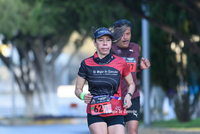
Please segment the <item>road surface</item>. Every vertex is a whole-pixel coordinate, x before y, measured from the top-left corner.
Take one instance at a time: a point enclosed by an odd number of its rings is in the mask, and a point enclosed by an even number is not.
[[[0,126],[0,134],[90,134],[89,130],[87,126],[87,124],[77,124],[73,125],[69,124],[65,124],[61,125],[36,125],[28,126],[30,125],[24,126]]]

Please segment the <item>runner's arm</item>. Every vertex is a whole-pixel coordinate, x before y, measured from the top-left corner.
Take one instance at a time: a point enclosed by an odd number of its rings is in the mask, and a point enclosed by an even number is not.
[[[80,99],[81,99],[80,96],[83,91],[83,87],[85,83],[86,80],[79,76],[77,76],[76,84],[75,91],[75,95]],[[91,99],[93,96],[89,93],[90,94],[85,94],[84,97],[84,101],[85,103],[89,103]]]
[[[143,70],[148,69],[151,65],[149,60],[148,59],[144,59],[143,56],[140,61],[140,65],[139,63],[137,67],[137,72],[139,72]],[[139,45],[139,53],[141,49],[141,48]]]
[[[132,77],[131,73],[129,73],[125,78],[126,81],[128,85],[128,92],[126,93],[130,93],[132,96],[135,90],[135,84]],[[128,94],[127,94],[124,99],[124,103],[127,105],[124,105],[124,108],[128,108],[132,105],[131,100],[132,97]]]

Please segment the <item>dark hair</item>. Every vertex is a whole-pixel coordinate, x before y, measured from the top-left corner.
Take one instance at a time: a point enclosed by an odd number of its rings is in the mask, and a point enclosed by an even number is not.
[[[114,29],[118,28],[119,27],[126,26],[132,28],[131,23],[131,22],[125,19],[123,19],[116,21],[113,25]]]

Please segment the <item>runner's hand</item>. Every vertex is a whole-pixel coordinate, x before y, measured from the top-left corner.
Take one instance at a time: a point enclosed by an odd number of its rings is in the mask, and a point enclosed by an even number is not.
[[[148,59],[144,59],[143,56],[140,61],[140,67],[143,71],[144,70],[150,67],[150,63]]]
[[[86,104],[90,103],[91,100],[93,96],[89,93],[87,94],[85,94],[84,97],[84,101]]]
[[[124,106],[122,106],[126,109],[130,107],[131,107],[132,103],[131,100],[131,96],[128,94],[127,94],[124,99]]]

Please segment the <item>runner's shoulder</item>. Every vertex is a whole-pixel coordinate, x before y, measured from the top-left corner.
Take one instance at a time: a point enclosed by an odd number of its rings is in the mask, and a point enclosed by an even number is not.
[[[91,56],[82,60],[81,65],[86,65],[86,63],[95,62],[93,60],[93,56]]]
[[[124,58],[121,57],[114,54],[112,55],[114,56],[116,61],[121,62],[121,63],[126,62]]]
[[[140,46],[136,43],[132,42],[130,42],[130,46],[129,44],[130,48],[134,47],[138,46],[136,47]]]
[[[141,47],[139,45],[133,42],[130,42],[129,47],[130,48],[135,50],[140,51],[139,47]]]

